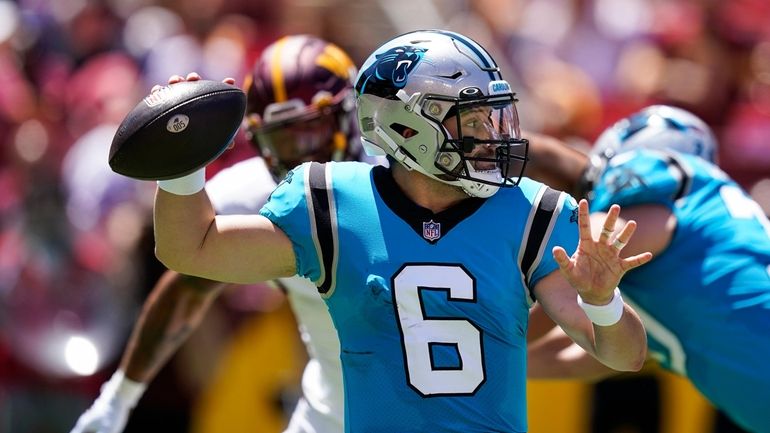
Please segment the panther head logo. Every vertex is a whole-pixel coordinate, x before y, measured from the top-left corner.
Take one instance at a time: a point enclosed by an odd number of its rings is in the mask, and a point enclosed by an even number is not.
[[[362,77],[356,85],[356,91],[360,94],[371,94],[386,98],[394,98],[397,91],[401,89],[406,85],[409,75],[422,59],[427,49],[411,46],[398,46],[376,56],[374,63],[362,73]]]

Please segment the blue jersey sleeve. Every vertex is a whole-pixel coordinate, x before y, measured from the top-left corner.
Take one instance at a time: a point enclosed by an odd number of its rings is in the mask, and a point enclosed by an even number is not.
[[[577,209],[577,204],[574,198],[565,193],[561,193],[560,201],[553,223],[550,233],[547,233],[546,242],[540,262],[533,271],[530,281],[530,287],[535,287],[539,280],[558,269],[558,265],[552,254],[552,249],[556,246],[562,246],[569,256],[574,253],[577,247],[579,237],[577,221],[578,216]]]
[[[292,242],[296,260],[297,274],[316,282],[320,276],[319,263],[314,241],[314,234],[309,215],[306,190],[307,186],[306,175],[309,164],[302,164],[289,172],[282,182],[276,187],[259,213],[270,220],[284,232]]]
[[[612,159],[594,187],[594,196],[590,204],[591,211],[606,211],[613,204],[624,206],[643,204],[660,204],[672,209],[675,201],[682,195],[684,181],[688,178],[684,166],[676,155],[658,152],[640,150],[619,155]]]

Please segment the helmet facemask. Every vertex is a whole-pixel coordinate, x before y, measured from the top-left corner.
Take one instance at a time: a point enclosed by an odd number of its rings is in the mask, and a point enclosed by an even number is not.
[[[438,176],[439,180],[450,183],[458,183],[470,195],[480,197],[489,197],[501,187],[512,187],[517,185],[523,173],[527,157],[528,142],[520,137],[518,118],[515,106],[515,100],[512,94],[485,96],[477,88],[467,88],[462,90],[459,98],[429,95],[424,99],[422,115],[433,121],[444,137],[436,153],[434,164],[443,174]],[[443,122],[438,121],[439,117],[431,114],[444,112]]]
[[[298,98],[283,102],[271,104],[266,108],[264,119],[258,118],[250,126],[250,132],[262,155],[266,160],[276,176],[281,177],[290,169],[304,162],[311,161],[328,161],[344,159],[348,144],[343,122],[349,123],[350,110],[347,106],[350,101],[336,101],[329,99],[307,106]],[[350,92],[343,92],[349,97]]]

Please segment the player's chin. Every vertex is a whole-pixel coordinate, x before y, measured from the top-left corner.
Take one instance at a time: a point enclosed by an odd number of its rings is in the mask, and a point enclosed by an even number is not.
[[[490,175],[495,175],[500,173],[499,166],[494,162],[478,162],[473,165],[474,170],[477,174]]]
[[[494,155],[478,155],[473,157],[478,159],[476,159],[469,161],[471,167],[478,173],[494,173],[499,171],[499,167],[498,162],[494,159]]]

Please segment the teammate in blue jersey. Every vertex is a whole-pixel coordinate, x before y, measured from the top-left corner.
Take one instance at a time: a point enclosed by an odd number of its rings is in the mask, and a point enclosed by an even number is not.
[[[651,106],[619,122],[600,136],[590,156],[586,156],[553,142],[533,138],[532,174],[591,198],[591,211],[600,219],[613,202],[624,206],[619,223],[624,219],[638,220],[638,232],[623,250],[623,255],[652,250],[656,257],[650,263],[627,274],[619,285],[625,297],[642,317],[648,334],[649,354],[665,368],[686,377],[714,404],[740,425],[753,432],[770,433],[770,378],[766,361],[770,356],[770,223],[759,206],[743,190],[715,165],[716,142],[709,126],[689,112],[671,106]],[[566,350],[568,341],[557,331],[530,346],[530,377],[600,377],[612,373],[581,351]],[[554,172],[550,166],[575,166],[573,174],[564,171]]]
[[[632,221],[614,230],[619,207],[614,206],[603,224],[610,234],[591,238],[587,201],[576,204],[570,196],[522,177],[528,142],[520,138],[514,95],[491,57],[480,45],[459,34],[435,30],[414,32],[394,38],[375,51],[363,65],[355,85],[360,129],[366,148],[389,156],[390,168],[351,162],[303,164],[288,174],[258,215],[216,216],[203,189],[203,169],[179,179],[160,182],[155,205],[156,254],[170,268],[211,279],[245,283],[298,274],[314,281],[328,308],[339,337],[345,396],[345,430],[352,432],[526,432],[526,338],[529,308],[534,299],[578,344],[614,370],[639,370],[646,354],[646,338],[639,316],[625,303],[616,287],[624,272],[650,261],[650,252],[621,260],[617,242],[628,242],[636,226]]]

